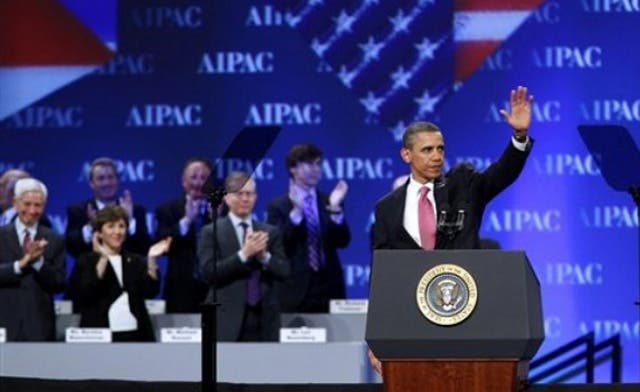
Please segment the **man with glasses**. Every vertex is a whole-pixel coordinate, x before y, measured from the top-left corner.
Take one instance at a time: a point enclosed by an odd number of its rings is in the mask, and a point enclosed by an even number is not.
[[[276,227],[252,220],[252,212],[257,198],[255,181],[246,172],[231,172],[226,179],[224,201],[229,210],[227,216],[217,220],[217,246],[221,249],[216,262],[214,258],[213,224],[204,225],[200,235],[198,255],[205,280],[211,285],[217,284],[219,308],[217,333],[219,341],[277,341],[280,324],[280,308],[275,288],[289,273],[289,264],[285,257],[280,235]],[[210,291],[208,300],[212,301],[212,292]],[[214,262],[217,266],[217,271],[214,275]]]

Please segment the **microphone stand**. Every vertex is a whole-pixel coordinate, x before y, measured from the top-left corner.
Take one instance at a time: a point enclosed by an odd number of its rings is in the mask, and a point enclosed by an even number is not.
[[[217,281],[217,263],[219,256],[219,247],[217,235],[217,224],[219,208],[226,193],[223,187],[208,191],[206,196],[210,204],[212,213],[213,267],[212,273],[213,277],[212,292],[212,302],[206,302],[201,305],[201,326],[202,332],[201,355],[201,392],[206,392],[217,391],[217,307],[219,306],[216,287]]]
[[[640,186],[635,185],[631,185],[628,190],[632,197],[636,205],[639,215],[640,213]],[[640,227],[638,230],[638,267],[639,271],[638,280],[638,287],[640,291]],[[639,320],[640,318],[640,298],[635,301],[635,305],[638,306],[639,312]]]
[[[455,221],[448,221],[447,219],[448,211],[447,213],[448,208],[444,208],[446,209],[441,210],[438,218],[437,225],[437,230],[442,233],[446,236],[448,240],[452,240],[458,232],[462,230],[464,226],[464,220],[466,213],[464,209],[459,208],[456,214]]]

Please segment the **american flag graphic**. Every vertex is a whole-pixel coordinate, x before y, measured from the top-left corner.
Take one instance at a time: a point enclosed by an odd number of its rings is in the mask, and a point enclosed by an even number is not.
[[[345,87],[353,91],[365,109],[367,122],[386,125],[395,139],[399,141],[406,125],[415,120],[435,120],[439,106],[449,94],[454,93],[466,79],[483,63],[484,59],[502,44],[527,18],[543,0],[412,0],[386,1],[382,0],[338,1],[309,0],[292,4],[285,13],[288,24],[302,34],[320,60],[323,67],[335,73]]]
[[[30,105],[66,85],[93,71],[111,58],[113,54],[100,37],[84,24],[66,7],[56,0],[1,0],[0,5],[0,120]]]

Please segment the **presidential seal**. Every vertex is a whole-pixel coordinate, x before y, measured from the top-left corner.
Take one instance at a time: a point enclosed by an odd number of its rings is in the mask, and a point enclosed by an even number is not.
[[[475,281],[468,271],[455,264],[440,264],[427,271],[419,281],[416,292],[417,304],[424,316],[433,323],[440,325],[454,325],[460,323],[469,317],[476,305],[478,292]]]

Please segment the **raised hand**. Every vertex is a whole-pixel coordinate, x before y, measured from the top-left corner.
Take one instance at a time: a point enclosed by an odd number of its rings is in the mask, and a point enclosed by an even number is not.
[[[295,208],[302,210],[304,207],[304,199],[305,195],[302,189],[290,178],[289,187],[289,197]]]
[[[526,87],[518,86],[517,90],[511,90],[510,97],[510,112],[503,110],[499,110],[505,121],[514,129],[514,136],[519,138],[524,137],[527,135],[531,120],[531,108],[533,100],[533,96],[528,94]]]
[[[172,240],[172,237],[167,237],[152,245],[149,249],[148,254],[148,258],[156,258],[167,252],[170,248]]]
[[[95,221],[97,213],[97,210],[93,207],[91,203],[89,203],[87,204],[86,213],[89,224],[91,224],[92,225]]]
[[[120,197],[119,201],[119,205],[126,211],[129,219],[133,219],[133,202],[131,194],[129,190],[125,190],[122,197]]]
[[[329,203],[332,208],[338,208],[342,203],[345,197],[348,190],[348,184],[344,180],[340,180],[336,185],[329,197]]]
[[[188,222],[193,222],[198,214],[199,213],[200,199],[194,198],[187,194],[186,196],[185,209],[185,217],[190,221]]]

